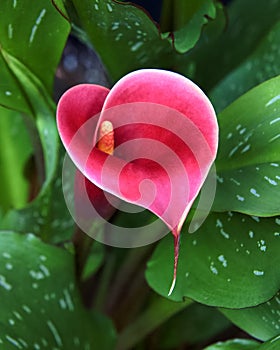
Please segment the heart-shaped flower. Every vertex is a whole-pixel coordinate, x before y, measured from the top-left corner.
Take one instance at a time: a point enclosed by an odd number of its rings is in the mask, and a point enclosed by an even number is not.
[[[180,232],[187,215],[204,182],[216,155],[218,142],[218,127],[214,109],[205,94],[190,80],[178,74],[169,71],[150,69],[144,69],[128,74],[115,84],[111,90],[97,85],[82,84],[69,89],[60,99],[57,111],[57,120],[59,133],[67,152],[79,170],[79,177],[85,177],[87,193],[93,203],[104,203],[104,193],[148,209],[161,218],[173,234],[175,247],[174,276],[169,295],[175,286]],[[112,207],[108,206],[108,213],[112,213]],[[106,208],[102,212],[106,216]]]

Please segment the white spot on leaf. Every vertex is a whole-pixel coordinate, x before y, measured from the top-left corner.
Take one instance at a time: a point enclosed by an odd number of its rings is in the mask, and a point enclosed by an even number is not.
[[[15,339],[8,335],[5,336],[8,341],[17,348],[20,349],[22,349],[22,347],[19,342]]]
[[[263,276],[264,275],[264,271],[258,270],[254,270],[253,272],[255,276]]]
[[[109,12],[112,12],[113,10],[112,6],[110,5],[112,4],[107,3],[107,8]]]
[[[52,321],[48,320],[47,323],[48,326],[56,342],[59,347],[62,347],[62,341],[57,329],[56,328],[54,324],[53,325]]]
[[[218,258],[218,259],[222,264],[223,267],[227,267],[227,261],[224,256],[225,255],[220,255]]]
[[[257,191],[257,190],[253,188],[251,188],[250,191],[250,193],[254,195],[254,196],[259,198],[260,196],[259,192],[258,194]]]
[[[35,35],[42,20],[46,13],[46,9],[42,9],[37,19],[36,20],[35,24],[32,28],[31,33],[29,39],[29,43],[31,44],[33,42]]]
[[[249,151],[249,150],[251,146],[249,143],[248,145],[247,145],[241,150],[241,154],[245,153],[245,152]]]
[[[270,121],[270,125],[274,125],[273,124],[278,122],[279,120],[280,122],[280,117],[276,118]]]
[[[9,39],[12,39],[13,37],[13,26],[14,25],[10,24],[8,26],[8,35]]]
[[[239,195],[236,195],[237,199],[242,202],[246,199],[245,198]]]
[[[268,181],[271,185],[276,186],[277,186],[277,182],[275,180],[271,179],[267,176],[264,177],[266,181]]]
[[[3,287],[6,291],[10,291],[12,289],[12,285],[9,284],[6,280],[5,276],[0,275],[0,287]]]
[[[131,45],[131,51],[134,52],[138,50],[143,44],[143,42],[139,42],[135,43],[132,47]]]
[[[267,102],[265,106],[267,107],[274,103],[280,99],[280,95],[278,95],[272,98],[272,99]]]

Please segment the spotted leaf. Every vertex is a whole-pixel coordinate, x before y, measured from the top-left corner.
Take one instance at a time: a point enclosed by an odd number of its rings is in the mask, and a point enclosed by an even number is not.
[[[65,230],[71,228],[72,222],[62,199],[61,185],[58,179],[55,183],[59,157],[59,144],[56,126],[54,121],[55,107],[51,97],[54,74],[69,31],[69,24],[58,14],[49,1],[42,1],[31,8],[22,0],[0,4],[0,32],[1,36],[0,55],[0,80],[5,83],[0,86],[0,104],[8,108],[15,109],[26,115],[26,125],[34,145],[36,168],[36,179],[31,179],[32,184],[38,180],[38,187],[42,189],[34,201],[24,208],[16,211],[13,207],[1,221],[0,226],[3,229],[17,230],[21,232],[33,232],[43,237],[47,240],[57,241],[66,237]],[[51,58],[46,61],[45,56]],[[67,236],[72,233],[68,230]],[[62,200],[57,200],[59,195]],[[50,203],[55,203],[51,207]]]
[[[278,292],[273,298],[265,303],[253,308],[247,308],[238,310],[222,309],[221,310],[232,322],[252,336],[261,340],[265,341],[270,339],[278,335],[280,331],[280,293]]]
[[[11,55],[18,59],[41,80],[49,93],[52,93],[52,87],[55,71],[70,28],[68,23],[57,13],[50,1],[46,0],[35,2],[31,6],[27,0],[14,0],[12,1],[2,1],[0,7],[0,47]],[[23,104],[20,87],[16,85],[15,79],[9,73],[7,66],[0,63],[0,80],[5,84],[1,84],[0,95],[0,103],[6,105],[16,108],[19,103],[18,98]]]
[[[213,306],[221,306],[229,308],[242,308],[257,305],[266,301],[273,297],[278,290],[280,281],[277,267],[280,263],[279,251],[280,247],[280,218],[267,218],[251,217],[236,213],[230,212],[226,213],[211,213],[202,226],[193,235],[187,234],[187,225],[184,226],[183,230],[178,267],[177,284],[170,298],[177,301],[182,300],[185,296],[202,303]],[[153,256],[149,262],[146,274],[146,278],[150,286],[161,295],[166,295],[168,288],[168,275],[172,272],[172,251],[170,237],[166,237],[159,244]]]
[[[16,233],[1,231],[0,236],[0,296],[1,300],[0,329],[0,347],[8,350],[21,349],[80,349],[87,350],[95,348],[112,349],[114,342],[114,333],[111,323],[105,318],[98,315],[91,315],[83,308],[75,280],[74,261],[73,256],[63,250],[43,243],[32,235],[20,235]]]
[[[30,109],[27,117],[28,121],[27,125],[32,139],[36,146],[36,151],[35,155],[38,179],[41,189],[36,199],[25,207],[17,210],[11,209],[6,215],[0,224],[1,229],[16,230],[20,232],[32,232],[37,234],[49,241],[60,241],[71,234],[70,228],[74,226],[63,200],[60,177],[58,179],[59,165],[59,154],[60,148],[54,116],[55,112],[55,106],[42,83],[28,68],[15,58],[2,50],[2,54],[11,74],[15,78]]]
[[[259,349],[262,350],[278,350],[280,345],[280,337],[278,334],[278,336],[262,344]]]
[[[255,350],[260,349],[260,344],[257,342],[252,340],[242,339],[234,339],[224,342],[219,342],[215,344],[209,346],[204,350]]]
[[[172,51],[172,46],[169,41],[162,39],[158,28],[148,15],[141,9],[130,3],[124,3],[112,0],[101,1],[95,0],[87,0],[83,1],[75,0],[67,1],[53,0],[57,7],[65,13],[65,8],[62,4],[66,3],[66,8],[71,22],[76,22],[78,16],[79,24],[86,31],[86,35],[96,50],[100,55],[113,80],[117,80],[130,71],[147,67],[164,68],[170,60]]]
[[[252,215],[265,216],[272,216],[280,214],[280,143],[280,98],[279,91],[280,77],[276,77],[256,87],[240,98],[219,114],[220,136],[219,150],[216,162],[217,170],[217,189],[215,201],[212,209],[217,211],[232,210]]]

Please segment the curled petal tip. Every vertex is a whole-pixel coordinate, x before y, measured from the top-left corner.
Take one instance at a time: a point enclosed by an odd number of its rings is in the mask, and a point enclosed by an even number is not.
[[[176,281],[176,275],[173,279],[171,286],[169,290],[168,295],[169,297],[171,295],[175,287]]]

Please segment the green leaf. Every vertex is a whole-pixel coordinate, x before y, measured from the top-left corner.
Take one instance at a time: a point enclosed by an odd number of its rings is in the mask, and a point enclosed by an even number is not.
[[[1,224],[2,229],[16,230],[20,232],[31,232],[39,235],[46,240],[54,242],[59,242],[70,237],[72,233],[73,222],[64,202],[61,185],[61,166],[62,158],[59,154],[61,151],[61,146],[59,142],[55,118],[55,106],[47,91],[40,80],[20,61],[2,49],[1,53],[7,67],[11,76],[16,79],[17,84],[20,88],[21,94],[26,102],[28,107],[26,112],[23,108],[21,111],[29,114],[28,125],[36,153],[35,154],[38,176],[42,186],[39,194],[34,201],[24,208],[8,212]]]
[[[205,350],[255,350],[260,349],[260,344],[252,340],[242,339],[233,339],[235,340],[231,340],[224,342],[220,342],[218,343],[207,347]]]
[[[277,293],[272,299],[265,303],[255,307],[242,309],[238,310],[225,309],[221,309],[225,316],[231,320],[235,324],[242,329],[254,337],[261,340],[265,341],[270,339],[276,336],[280,333],[280,320],[279,316],[280,298],[280,293]]]
[[[43,0],[34,2],[31,7],[29,0],[16,0],[12,1],[2,1],[0,7],[0,45],[2,49],[18,59],[35,75],[39,78],[49,93],[52,94],[53,82],[55,73],[70,27],[66,20],[59,15],[49,0]],[[0,73],[4,68],[0,62]],[[13,89],[9,89],[12,94],[16,91]],[[6,86],[10,85],[4,80]],[[9,96],[11,100],[13,95]]]
[[[59,157],[60,161],[57,166],[56,172],[33,201],[23,208],[16,210],[10,210],[3,218],[0,222],[0,228],[8,230],[16,230],[19,232],[31,232],[41,237],[46,241],[54,243],[59,243],[70,239],[74,231],[74,222],[66,206],[62,190],[61,173],[61,169],[64,153],[61,146],[60,151],[61,153]]]
[[[169,12],[165,15],[169,17],[173,10],[173,19],[172,17],[173,26],[172,41],[175,48],[179,53],[184,53],[188,51],[195,46],[198,41],[200,37],[203,26],[208,23],[209,19],[213,20],[216,16],[217,9],[216,6],[219,7],[221,5],[212,0],[196,0],[190,1],[180,0],[176,0],[171,2],[166,3],[170,6],[166,6],[165,12]],[[164,35],[166,36],[166,32]]]
[[[181,66],[184,72],[183,65],[187,68],[191,64],[193,73],[192,77],[194,81],[208,91],[212,88],[228,74],[237,67],[252,54],[266,35],[279,20],[280,0],[260,0],[257,2],[253,0],[236,0],[231,2],[228,7],[228,23],[224,32],[219,38],[204,45],[199,45],[190,52]]]
[[[10,110],[0,107],[0,176],[1,180],[0,205],[3,211],[5,211],[11,208],[20,207],[27,203],[29,193],[29,185],[25,173],[27,161],[30,157],[32,153],[32,147],[31,142],[21,115]]]
[[[219,334],[226,330],[231,324],[218,310],[196,303],[194,303],[171,318],[160,328],[157,335],[159,340],[158,349],[174,349],[185,343],[190,344],[199,344],[217,336]]]
[[[1,45],[0,47],[0,79],[1,83],[0,88],[0,105],[4,106],[8,106],[8,107],[24,113],[29,115],[31,112],[27,101],[26,101],[20,86],[19,86],[16,78],[11,72],[1,51]]]
[[[280,75],[280,22],[278,22],[269,32],[258,45],[252,54],[218,84],[210,93],[210,97],[214,105],[216,110],[220,111],[230,103],[251,88],[274,76]]]
[[[279,250],[280,246],[280,218],[265,218],[251,217],[236,213],[212,213],[198,230],[193,234],[186,234],[186,223],[181,236],[181,242],[176,285],[174,290],[169,298],[175,301],[181,301],[185,296],[204,304],[212,306],[220,306],[228,308],[242,308],[257,305],[266,301],[273,297],[279,288],[279,273],[277,267],[280,262]],[[173,245],[172,236],[168,235],[159,244],[148,264],[146,272],[146,278],[150,286],[158,293],[166,297],[171,284],[173,269]]]
[[[280,337],[278,334],[278,336],[271,340],[261,345],[259,349],[262,350],[278,350],[280,346]]]
[[[277,350],[279,349],[280,341],[279,336],[274,339],[265,343],[261,344],[251,340],[239,339],[230,340],[222,343],[222,342],[212,345],[204,349],[207,350]]]
[[[37,349],[45,348],[52,349],[89,349],[93,348],[112,349],[114,342],[114,331],[111,324],[98,316],[92,316],[87,313],[82,305],[75,280],[74,261],[73,256],[61,249],[43,243],[32,235],[21,235],[10,232],[0,232],[0,254],[1,258],[0,271],[0,296],[1,300],[0,329],[0,344],[7,350],[28,348]]]
[[[280,214],[280,195],[279,197],[280,181],[279,171],[280,163],[280,100],[279,96],[280,76],[268,81],[251,90],[232,104],[218,116],[220,130],[219,145],[219,150],[216,161],[216,165],[218,177],[216,197],[212,209],[218,211],[232,210],[259,216],[272,216]]]
[[[28,103],[30,111],[35,119],[29,118],[29,126],[33,141],[36,142],[37,162],[38,170],[42,166],[44,180],[41,190],[39,194],[34,201],[24,208],[19,210],[11,210],[6,216],[1,224],[1,228],[24,232],[28,231],[38,234],[46,240],[56,241],[64,238],[66,233],[68,238],[71,233],[69,229],[73,226],[73,222],[66,208],[63,198],[61,184],[61,179],[59,158],[60,147],[55,120],[55,107],[44,87],[38,79],[18,60],[2,50],[2,55],[5,59],[7,65],[24,93],[25,99]],[[62,208],[59,211],[57,207]]]
[[[12,75],[16,77],[18,83],[21,87],[22,93],[29,106],[31,116],[35,118],[36,125],[40,138],[45,158],[46,177],[54,172],[56,167],[57,157],[53,156],[57,153],[58,145],[58,136],[54,117],[55,115],[55,106],[53,101],[40,80],[23,64],[19,60],[12,56],[2,49],[2,54]],[[31,119],[29,123],[32,123]]]
[[[65,6],[69,13],[70,20],[75,23],[77,16],[83,29],[104,63],[110,74],[113,80],[117,80],[130,71],[145,67],[159,67],[164,68],[167,64],[172,48],[169,42],[161,38],[159,30],[155,24],[145,12],[136,6],[129,3],[122,3],[111,0],[104,1],[86,0],[82,1],[76,0],[67,0]],[[55,0],[56,5],[64,12],[62,0]]]
[[[83,270],[82,279],[85,280],[90,277],[91,277],[94,272],[96,272],[103,262],[105,257],[105,252],[104,245],[99,243],[100,242],[94,242],[88,255],[87,260],[85,266]]]

